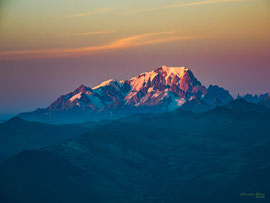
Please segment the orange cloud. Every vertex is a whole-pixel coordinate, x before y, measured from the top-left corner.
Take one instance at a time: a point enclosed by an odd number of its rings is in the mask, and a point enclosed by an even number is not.
[[[166,9],[171,9],[184,7],[188,7],[204,5],[214,4],[223,3],[229,3],[236,2],[249,1],[247,0],[205,0],[203,1],[198,1],[186,3],[175,4],[162,6],[161,7],[147,8],[139,9],[129,10],[124,13],[127,14],[132,14],[148,12],[161,10]]]
[[[194,39],[194,37],[186,36],[181,36],[177,35],[173,32],[158,32],[156,33],[149,33],[131,36],[114,41],[108,44],[95,46],[91,46],[76,48],[69,49],[37,50],[26,50],[8,51],[4,51],[0,52],[0,59],[5,59],[28,58],[41,58],[60,57],[71,56],[86,55],[90,55],[102,51],[120,49],[135,47],[150,45],[175,41],[188,40]]]

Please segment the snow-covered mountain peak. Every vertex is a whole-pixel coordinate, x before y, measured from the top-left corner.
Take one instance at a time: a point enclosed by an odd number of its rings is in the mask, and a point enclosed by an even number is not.
[[[166,73],[167,77],[171,75],[176,75],[180,78],[183,77],[183,76],[189,69],[185,67],[173,67],[165,66],[166,65],[162,66],[154,71],[155,72],[159,72]]]
[[[119,81],[114,79],[110,79],[108,80],[103,82],[97,86],[93,88],[92,89],[96,92],[102,91],[106,90],[105,91],[109,88],[110,89],[114,89],[116,91],[122,91],[123,87],[125,83],[125,81]]]
[[[86,92],[90,92],[93,90],[91,88],[86,86],[82,84],[82,86],[81,84],[78,88],[74,90],[73,95],[83,92],[85,93]]]
[[[148,72],[142,73],[139,75],[135,77],[134,77],[127,81],[131,86],[133,91],[138,91],[142,89],[145,85],[147,85],[153,81],[153,80],[157,74],[158,73],[154,73],[154,71],[150,71],[152,72]]]
[[[108,80],[107,80],[101,83],[97,86],[96,86],[93,88],[92,89],[94,90],[99,88],[102,87],[115,84],[116,83],[118,83],[118,81],[114,79],[110,79]]]
[[[81,98],[82,92],[79,93],[73,96],[68,100],[72,102],[75,101],[73,100],[80,99]]]
[[[228,91],[215,86],[211,86],[207,89],[201,84],[193,74],[191,70],[185,67],[179,67],[161,66],[151,71],[142,73],[128,80],[119,81],[112,79],[105,81],[93,88],[88,87],[84,85],[79,86],[76,90],[65,95],[60,96],[56,101],[47,108],[41,111],[37,111],[42,116],[47,118],[47,115],[56,115],[56,119],[59,116],[64,119],[65,115],[77,116],[80,121],[82,114],[87,120],[91,117],[95,119],[106,118],[114,115],[119,116],[137,112],[152,111],[170,111],[180,107],[187,102],[189,103],[193,100],[199,100],[204,102],[208,105],[215,106],[217,101],[224,103],[229,102],[232,98]],[[192,102],[188,106],[192,106],[197,105],[196,102]],[[35,117],[36,112],[28,114]]]
[[[139,74],[139,75],[128,80],[126,82],[130,84],[132,88],[132,91],[140,91],[141,89],[153,86],[160,86],[160,84],[167,85],[171,85],[172,83],[176,83],[180,81],[185,75],[185,73],[189,71],[189,69],[184,67],[176,67],[162,66],[150,72],[146,72]],[[177,79],[174,78],[177,77]]]

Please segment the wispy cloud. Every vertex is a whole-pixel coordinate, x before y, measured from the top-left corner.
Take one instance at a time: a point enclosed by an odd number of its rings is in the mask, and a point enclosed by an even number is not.
[[[248,1],[246,0],[205,0],[201,1],[196,1],[184,3],[174,4],[167,5],[159,7],[148,8],[136,9],[126,11],[125,14],[132,14],[148,12],[156,11],[160,10],[169,9],[173,9],[177,8],[188,7],[204,5],[214,4],[225,3],[239,2]]]
[[[181,36],[173,32],[157,32],[155,33],[149,33],[136,35],[120,39],[104,45],[92,46],[82,47],[69,49],[37,50],[28,50],[8,51],[4,51],[0,52],[0,60],[7,59],[30,58],[39,58],[62,57],[69,56],[88,55],[95,54],[101,51],[121,49],[135,47],[150,45],[169,42],[194,39],[197,37],[185,36]]]
[[[79,36],[94,35],[102,35],[116,33],[116,31],[95,31],[91,32],[86,32],[76,33],[72,34],[75,36]]]
[[[112,11],[114,9],[112,8],[99,8],[101,9],[97,9],[85,12],[74,14],[70,16],[67,17],[71,18],[86,17],[86,16],[99,15],[108,13]]]

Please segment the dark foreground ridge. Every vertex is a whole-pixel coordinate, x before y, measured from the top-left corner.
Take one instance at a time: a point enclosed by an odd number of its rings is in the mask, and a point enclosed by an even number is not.
[[[26,121],[18,117],[15,117],[1,124],[0,125],[0,165],[4,161],[20,152],[24,150],[31,149],[39,149],[39,148],[54,144],[59,143],[65,140],[77,137],[83,133],[87,132],[88,128],[86,125],[81,127],[74,125],[53,125],[35,122]],[[87,126],[91,126],[90,122]]]
[[[79,137],[37,150],[25,151],[5,162],[0,168],[0,203],[17,202],[23,203],[50,202],[135,202],[177,202],[192,203],[205,202],[209,203],[268,202],[270,193],[270,163],[269,159],[270,149],[270,115],[269,110],[262,106],[250,103],[243,100],[236,100],[224,106],[202,113],[194,113],[181,110],[159,114],[137,115],[95,126],[87,133]],[[257,192],[264,194],[264,198],[259,199],[254,196],[240,196],[241,193],[255,193]]]

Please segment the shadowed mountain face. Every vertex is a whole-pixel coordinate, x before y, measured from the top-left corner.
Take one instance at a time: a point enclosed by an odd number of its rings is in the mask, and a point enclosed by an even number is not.
[[[210,85],[207,90],[207,94],[204,96],[203,101],[210,105],[214,106],[220,104],[218,105],[226,104],[232,101],[233,99],[234,98],[230,95],[229,91],[226,90],[217,86],[218,85]]]
[[[246,101],[262,105],[268,108],[270,108],[270,92],[268,93],[258,95],[254,94],[256,95],[247,94],[243,96],[238,95],[237,98],[240,99],[244,99]]]
[[[90,121],[95,121],[105,119],[117,119],[124,116],[137,113],[162,112],[172,111],[178,108],[187,102],[194,100],[205,103],[206,107],[198,111],[204,111],[213,108],[217,105],[228,103],[233,99],[229,92],[220,87],[211,85],[208,89],[202,85],[188,68],[182,67],[172,67],[162,66],[150,72],[141,73],[140,75],[124,81],[108,80],[93,88],[82,85],[70,93],[60,97],[46,109],[38,109],[33,112],[20,114],[19,117],[28,120],[38,121],[50,123],[74,123]],[[200,106],[194,106],[197,102],[193,103],[194,109],[188,109],[197,112]]]
[[[14,157],[3,164],[0,169],[0,202],[7,202],[161,202],[181,202],[190,203],[205,202],[209,203],[246,202],[267,202],[270,190],[270,162],[268,157],[270,146],[270,113],[268,109],[242,100],[237,100],[230,103],[225,107],[219,107],[204,113],[185,112],[181,110],[154,115],[136,115],[95,127],[89,132],[77,138],[38,150],[26,151]],[[258,199],[254,196],[240,196],[240,193],[257,193],[255,192],[265,193],[265,199]]]
[[[17,117],[15,117],[0,125],[0,164],[5,160],[24,150],[31,149],[36,149],[60,142],[68,139],[77,137],[88,130],[85,124],[85,127],[74,126],[68,125],[51,125],[34,122],[25,121]],[[91,125],[89,122],[88,126],[90,127]]]
[[[261,95],[254,94],[256,95],[248,94],[247,94],[243,96],[238,95],[238,99],[243,99],[249,102],[256,103],[258,103],[264,100],[269,100],[270,96],[270,93],[267,93],[263,94],[259,94]]]

